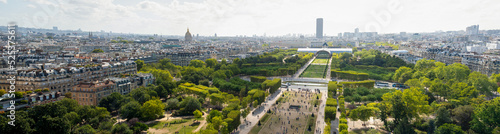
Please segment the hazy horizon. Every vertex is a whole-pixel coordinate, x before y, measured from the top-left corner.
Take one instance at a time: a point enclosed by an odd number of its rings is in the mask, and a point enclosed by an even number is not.
[[[218,36],[255,35],[279,36],[289,34],[297,34],[314,35],[316,25],[316,18],[323,18],[323,32],[328,36],[335,36],[339,33],[348,32],[353,32],[356,27],[362,32],[377,32],[381,34],[388,33],[411,32],[460,31],[471,25],[480,25],[480,30],[491,29],[500,29],[497,23],[500,19],[500,1],[487,0],[483,1],[454,1],[450,0],[444,1],[404,1],[386,0],[376,1],[364,0],[342,1],[314,0],[292,0],[288,1],[284,0],[269,1],[259,0],[246,1],[242,0],[124,0],[81,1],[73,0],[68,1],[56,0],[24,0],[20,1],[6,0],[0,0],[0,11],[6,13],[0,17],[0,25],[6,25],[10,22],[15,22],[21,27],[44,28],[50,29],[55,25],[61,30],[76,30],[80,28],[84,31],[111,31],[115,33],[155,34],[168,35],[183,35],[189,27],[191,34],[203,36],[213,36],[216,32]]]

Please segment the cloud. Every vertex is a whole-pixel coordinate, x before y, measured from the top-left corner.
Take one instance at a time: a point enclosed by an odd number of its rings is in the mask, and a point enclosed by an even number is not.
[[[28,4],[27,7],[32,8],[36,8],[36,6],[32,4]]]
[[[62,29],[77,29],[98,31],[103,30],[117,32],[180,35],[184,34],[188,26],[193,34],[210,35],[216,34],[221,35],[261,35],[265,33],[269,35],[282,35],[290,33],[309,34],[315,34],[315,18],[324,18],[324,32],[328,35],[335,35],[340,32],[351,31],[358,26],[362,32],[366,25],[378,21],[369,13],[373,12],[380,13],[388,10],[388,5],[391,0],[382,0],[378,1],[364,0],[341,1],[321,0],[203,0],[195,2],[185,2],[174,0],[167,2],[155,0],[135,1],[123,1],[128,4],[117,4],[116,0],[87,1],[81,0],[27,0],[26,7],[38,7],[31,10],[15,13],[19,16],[25,16],[31,23],[33,18],[46,17],[47,24],[36,23],[26,26],[47,28],[58,26]],[[391,14],[391,19],[389,25],[381,28],[383,32],[415,31],[456,30],[463,29],[466,25],[479,24],[485,28],[494,28],[499,19],[500,9],[494,6],[500,3],[492,0],[484,2],[461,1],[457,2],[451,1],[401,1],[402,11],[396,14]],[[20,1],[8,1],[12,4]],[[4,4],[7,0],[0,0]]]
[[[7,0],[0,0],[0,2],[2,2],[6,4],[7,4]]]

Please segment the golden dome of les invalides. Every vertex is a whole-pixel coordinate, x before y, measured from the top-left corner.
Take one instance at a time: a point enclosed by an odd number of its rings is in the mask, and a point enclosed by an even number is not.
[[[189,28],[188,28],[186,33],[185,36],[185,41],[192,41],[192,37],[190,31],[189,33]]]

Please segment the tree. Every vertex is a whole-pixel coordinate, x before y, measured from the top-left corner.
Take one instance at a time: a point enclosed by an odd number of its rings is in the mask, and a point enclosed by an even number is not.
[[[387,104],[388,108],[391,109],[395,107],[394,104],[397,104],[398,101],[395,100],[399,99],[396,97],[400,97],[401,101],[398,102],[403,102],[405,113],[406,111],[407,115],[410,119],[416,117],[420,114],[424,114],[429,112],[430,107],[427,101],[428,97],[420,90],[415,88],[409,88],[411,89],[407,89],[402,92],[398,90],[395,91],[390,93],[387,93],[382,96],[383,102]]]
[[[95,49],[91,52],[94,53],[102,53],[105,52],[101,49]]]
[[[217,116],[213,117],[210,124],[211,124],[210,128],[211,127],[216,130],[220,130],[220,126],[222,125],[223,121],[221,116]]]
[[[191,114],[196,110],[201,110],[201,103],[199,101],[192,97],[186,97],[188,98],[183,99],[180,105],[181,109],[180,114],[185,115],[187,115]]]
[[[135,133],[140,133],[142,131],[148,130],[149,127],[145,124],[140,122],[136,122],[133,126],[132,129],[134,132]]]
[[[465,133],[461,128],[461,127],[454,124],[451,124],[448,123],[444,124],[436,129],[435,134],[465,134]]]
[[[470,126],[470,123],[472,120],[473,119],[474,107],[470,105],[466,105],[464,106],[460,106],[454,109],[453,110],[453,118],[458,121],[458,123],[464,131],[465,130],[469,130]]]
[[[206,66],[211,68],[215,68],[216,64],[217,66],[218,61],[216,59],[210,58],[205,60]]]
[[[0,132],[4,133],[17,134],[27,134],[34,133],[35,131],[35,122],[32,117],[31,119],[28,115],[28,112],[24,111],[16,111],[15,115],[16,117],[15,122],[15,126],[12,126],[7,123],[8,121],[12,121],[5,116],[0,116]]]
[[[211,110],[209,114],[206,118],[207,122],[211,123],[212,122],[212,118],[217,116],[222,117],[222,113],[220,111],[216,110]]]
[[[437,113],[436,118],[436,126],[438,126],[438,127],[446,123],[452,123],[451,117],[449,112],[445,107],[441,107],[437,110],[436,115]]]
[[[403,118],[399,123],[395,123],[396,127],[395,127],[393,132],[395,133],[393,134],[416,134],[416,132],[415,132],[413,127],[411,125],[408,119],[407,118]]]
[[[135,118],[141,117],[141,105],[136,101],[131,101],[121,107],[120,110],[119,109],[122,118],[130,119]]]
[[[191,60],[188,66],[192,66],[196,68],[200,68],[205,66],[205,62],[204,62],[200,60]]]
[[[479,72],[474,72],[470,74],[468,78],[468,84],[474,87],[482,94],[489,96],[493,95],[491,91],[494,91],[494,86],[489,80],[487,76],[488,75],[482,74]]]
[[[88,124],[86,125],[85,125],[81,127],[79,127],[76,131],[76,133],[81,134],[93,134],[97,132]]]
[[[410,87],[414,87],[416,88],[423,89],[423,85],[421,83],[419,79],[409,79],[411,80],[407,80],[404,84]]]
[[[69,112],[71,113],[66,113],[63,117],[67,120],[69,121],[70,125],[70,131],[72,131],[79,122],[81,122],[80,116],[75,112]]]
[[[196,120],[198,119],[196,118],[201,118],[203,113],[198,110],[195,110],[193,113]]]
[[[150,93],[155,91],[150,91],[150,89],[145,87],[142,87],[142,86],[138,88],[132,90],[128,95],[141,104],[145,103],[145,102],[150,100],[152,96],[151,97]]]
[[[98,106],[106,108],[109,112],[112,112],[121,108],[121,103],[120,103],[123,98],[124,98],[123,95],[120,94],[116,92],[115,92],[111,94],[110,95],[105,97],[100,100]]]
[[[41,120],[37,121],[35,127],[36,125],[36,131],[40,133],[48,132],[62,134],[68,134],[71,126],[70,125],[69,121],[63,118],[59,117],[52,117],[48,115],[44,115],[46,116],[41,117]]]
[[[393,116],[394,120],[394,124],[397,124],[395,130],[394,128],[394,133],[404,134],[409,133],[415,133],[410,124],[409,121],[414,118],[418,118],[420,114],[424,114],[428,112],[430,107],[427,100],[429,98],[422,91],[416,88],[405,89],[404,92],[397,90],[393,92],[384,94],[382,97],[383,100],[382,103],[383,106],[387,106],[387,111]],[[381,110],[384,111],[386,110]]]
[[[233,63],[237,65],[238,69],[239,68],[242,66],[243,62],[240,58],[235,58],[234,60],[233,58]]]
[[[394,75],[393,76],[393,80],[398,82],[400,83],[404,83],[412,77],[412,71],[414,71],[410,68],[403,66],[401,67],[397,70],[396,71]]]
[[[253,104],[252,104],[255,109],[258,105],[259,105],[258,100],[254,100]]]
[[[111,133],[116,134],[133,134],[133,131],[131,130],[130,129],[126,123],[122,123],[114,125],[112,129],[111,128]]]
[[[179,108],[179,104],[180,104],[178,100],[179,99],[172,98],[170,100],[169,98],[166,102],[167,106],[165,107],[169,110],[177,109]]]
[[[141,112],[143,119],[148,120],[156,119],[157,118],[163,115],[165,106],[159,99],[154,99],[152,100],[148,100],[150,101],[145,102],[141,108]]]
[[[351,110],[349,116],[351,119],[356,120],[358,119],[364,122],[365,125],[367,120],[368,121],[370,117],[376,116],[375,115],[375,113],[379,110],[376,108],[372,107],[360,106],[355,109]]]
[[[239,126],[241,122],[240,121],[240,116],[241,118],[240,114],[241,114],[239,110],[239,109],[237,110],[233,110],[228,113],[227,116],[228,119],[232,119],[230,120],[226,120],[226,121],[228,125],[227,129],[230,131],[234,130],[235,129]]]
[[[136,65],[137,65],[137,69],[138,71],[141,70],[144,65],[144,61],[139,59],[135,61]]]
[[[451,90],[449,86],[445,84],[444,84],[440,81],[439,80],[435,80],[431,86],[429,90],[434,93],[440,95],[440,97],[438,98],[444,97],[448,97],[449,93],[450,95]]]
[[[451,98],[454,99],[461,99],[461,100],[465,99],[476,98],[478,95],[478,93],[476,89],[472,86],[467,85],[466,83],[460,82],[458,83],[454,83],[451,87]]]
[[[479,133],[483,133],[488,134],[492,132],[493,128],[498,127],[500,127],[500,115],[500,109],[500,98],[498,97],[483,103],[477,106],[474,111],[474,117],[471,123],[471,129],[475,131],[473,132]]]

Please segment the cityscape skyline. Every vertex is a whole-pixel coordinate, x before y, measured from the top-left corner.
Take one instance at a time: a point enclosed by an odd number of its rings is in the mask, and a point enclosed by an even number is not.
[[[406,32],[410,33],[465,30],[465,27],[473,25],[481,25],[481,29],[500,29],[494,23],[498,22],[499,10],[493,5],[499,5],[498,1],[461,1],[455,2],[443,1],[435,2],[427,1],[423,2],[395,1],[390,0],[373,2],[360,0],[347,2],[331,1],[250,1],[215,1],[211,0],[169,1],[115,1],[111,0],[97,2],[71,1],[67,2],[46,0],[42,1],[13,1],[1,0],[0,5],[0,11],[10,13],[0,17],[1,26],[13,21],[21,27],[29,27],[50,29],[55,26],[62,30],[70,29],[75,30],[80,28],[85,31],[102,31],[120,33],[154,34],[167,35],[183,35],[188,26],[192,33],[204,36],[212,36],[216,33],[221,36],[246,35],[246,36],[261,35],[276,36],[290,34],[315,35],[315,18],[324,18],[323,33],[327,36],[333,36],[347,31],[352,32],[356,27],[361,32],[376,32],[380,34]],[[328,12],[324,12],[324,9],[330,9]],[[356,3],[367,3],[361,5]]]

